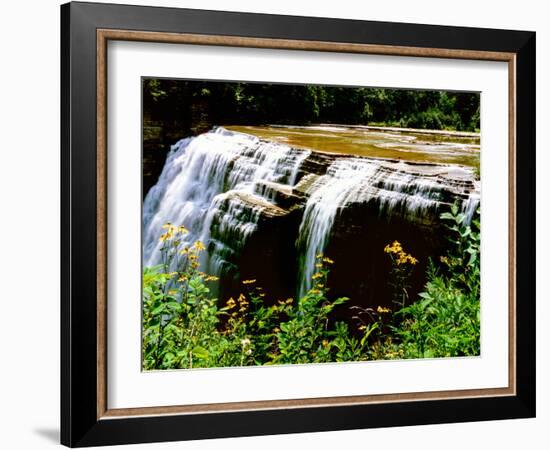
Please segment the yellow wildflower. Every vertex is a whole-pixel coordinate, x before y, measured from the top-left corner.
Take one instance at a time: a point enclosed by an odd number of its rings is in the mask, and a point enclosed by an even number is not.
[[[334,262],[334,261],[327,257],[325,257],[323,258],[323,262],[324,262],[328,264],[333,264]]]
[[[206,248],[203,243],[199,240],[194,243],[194,248],[198,251],[202,251],[206,249]]]
[[[404,264],[408,261],[406,253],[400,252],[402,253],[399,253],[397,261],[396,261],[398,265]]]
[[[187,280],[187,276],[185,275],[183,275],[179,277],[178,280],[179,282],[183,282]]]
[[[397,254],[403,251],[401,244],[397,241],[394,241],[391,246],[387,245],[385,246],[384,251],[387,253],[392,253]]]
[[[256,279],[252,279],[250,280],[243,280],[242,283],[246,285],[255,283],[256,281]]]
[[[177,293],[177,291],[175,290],[169,290],[168,293],[170,295],[176,295]]]
[[[393,254],[397,257],[394,260],[395,264],[400,265],[407,264],[416,265],[419,261],[410,254],[409,254],[404,251],[402,245],[398,241],[394,241],[391,245],[386,245],[384,248],[384,252],[389,254]]]
[[[322,277],[323,276],[322,273],[318,272],[316,273],[312,276],[312,280],[313,278],[314,280]]]
[[[324,255],[322,254],[324,253],[318,253],[316,256],[317,259],[322,259]]]
[[[315,267],[318,268],[322,268],[323,266],[323,264],[319,263],[315,264]]]
[[[187,234],[188,232],[188,230],[183,226],[179,226],[177,230],[178,233],[183,234]]]
[[[176,230],[176,227],[169,222],[162,226],[162,228],[167,230],[166,234],[171,238]]]
[[[230,309],[234,308],[236,305],[235,299],[231,298],[226,302],[227,307]]]
[[[380,314],[386,313],[390,313],[391,311],[390,309],[385,307],[379,306],[378,305],[377,312]]]

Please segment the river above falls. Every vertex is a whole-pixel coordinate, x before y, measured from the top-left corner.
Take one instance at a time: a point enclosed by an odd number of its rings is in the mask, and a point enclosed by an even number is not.
[[[260,138],[298,148],[314,150],[323,152],[348,154],[365,157],[398,159],[408,161],[426,162],[448,164],[457,164],[472,167],[479,171],[480,159],[480,137],[478,133],[453,132],[376,127],[323,125],[313,126],[284,126],[280,125],[262,126],[237,126],[230,125],[224,127],[230,130],[254,135]]]
[[[480,203],[480,185],[475,168],[479,161],[479,144],[474,143],[476,136],[338,127],[220,127],[198,135],[182,139],[172,146],[157,182],[146,196],[143,207],[143,264],[148,267],[161,263],[162,233],[167,222],[187,229],[183,244],[190,247],[199,240],[206,247],[201,260],[201,270],[220,279],[210,289],[222,298],[238,295],[242,289],[241,280],[255,280],[276,298],[302,296],[311,288],[319,254],[323,253],[335,261],[329,282],[334,295],[352,298],[364,306],[390,305],[388,290],[390,263],[383,249],[389,243],[399,241],[418,259],[417,276],[411,280],[412,294],[422,288],[429,258],[445,255],[448,244],[440,217],[452,204],[457,204],[469,224]]]

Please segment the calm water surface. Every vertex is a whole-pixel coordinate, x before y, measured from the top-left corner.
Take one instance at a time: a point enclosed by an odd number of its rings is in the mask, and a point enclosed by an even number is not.
[[[375,130],[356,127],[352,128],[336,126],[224,126],[231,130],[255,135],[261,138],[283,143],[298,148],[304,148],[327,152],[352,154],[360,156],[399,159],[413,161],[445,163],[459,164],[479,168],[480,160],[480,140],[479,135],[430,134],[408,130]]]

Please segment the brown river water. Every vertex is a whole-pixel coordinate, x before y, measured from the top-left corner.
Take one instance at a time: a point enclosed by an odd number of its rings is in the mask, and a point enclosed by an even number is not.
[[[417,130],[374,127],[322,125],[315,126],[234,126],[223,126],[230,130],[251,134],[263,139],[279,142],[294,147],[333,153],[343,153],[366,157],[399,159],[410,161],[431,162],[449,164],[458,164],[473,167],[479,170],[480,158],[480,138],[478,133],[433,132]]]

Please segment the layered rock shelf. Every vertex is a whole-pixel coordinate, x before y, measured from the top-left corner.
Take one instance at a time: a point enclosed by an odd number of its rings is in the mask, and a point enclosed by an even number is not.
[[[169,154],[162,175],[144,202],[144,264],[155,264],[158,250],[157,238],[162,223],[169,222],[185,225],[190,231],[188,240],[201,239],[207,243],[208,255],[204,263],[209,272],[220,277],[219,296],[236,295],[241,288],[240,279],[252,278],[268,292],[281,297],[294,297],[308,290],[317,252],[327,253],[335,262],[329,280],[332,294],[352,297],[353,303],[364,306],[388,305],[389,260],[382,248],[397,239],[420,261],[411,280],[411,295],[422,287],[428,259],[444,254],[447,244],[439,216],[452,204],[458,203],[469,221],[479,205],[480,187],[473,168],[458,165],[364,157],[294,148],[248,135],[219,128],[194,138],[180,141]]]

